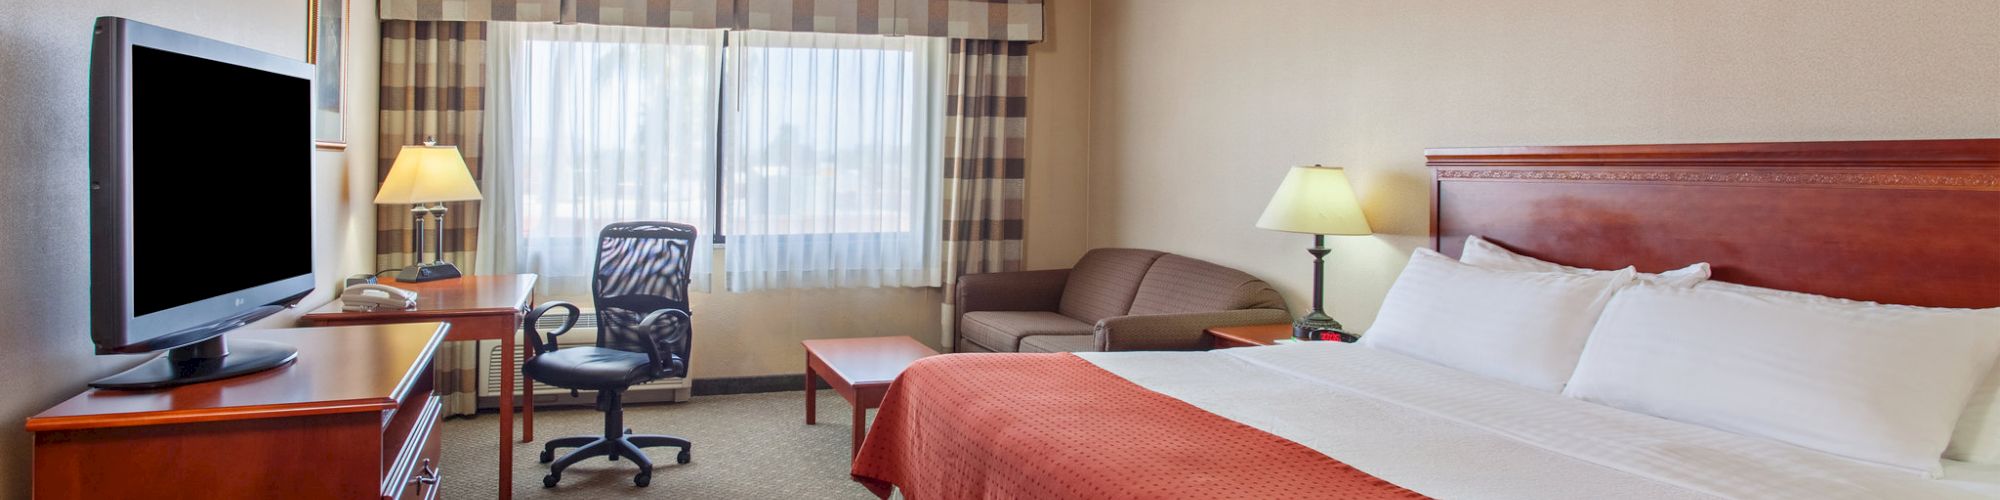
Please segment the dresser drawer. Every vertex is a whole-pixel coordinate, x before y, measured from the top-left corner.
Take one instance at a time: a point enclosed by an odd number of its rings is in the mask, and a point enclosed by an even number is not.
[[[380,491],[383,499],[399,500],[416,499],[432,499],[437,497],[441,478],[441,445],[438,425],[442,407],[441,399],[435,396],[426,397],[424,405],[408,434],[402,441],[383,478]]]

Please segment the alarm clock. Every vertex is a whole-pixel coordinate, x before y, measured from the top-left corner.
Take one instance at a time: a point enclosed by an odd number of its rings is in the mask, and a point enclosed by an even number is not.
[[[1303,326],[1295,325],[1293,338],[1304,341],[1335,341],[1349,343],[1355,342],[1358,337],[1341,329],[1310,326]]]

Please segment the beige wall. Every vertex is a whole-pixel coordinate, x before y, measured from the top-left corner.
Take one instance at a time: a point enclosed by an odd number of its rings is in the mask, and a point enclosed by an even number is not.
[[[1093,41],[1090,30],[1092,25],[1092,0],[1045,0],[1045,40],[1030,47],[1029,139],[1025,241],[1025,265],[1030,269],[1068,268],[1089,248],[1089,134]]]
[[[1310,292],[1308,236],[1257,230],[1252,225],[1287,166],[1315,162],[1348,166],[1379,236],[1334,238],[1328,289],[1332,314],[1355,328],[1368,325],[1411,248],[1427,243],[1429,171],[1422,166],[1425,147],[1506,145],[2000,137],[2000,3],[1984,0],[1904,2],[1707,0],[1667,2],[1627,0],[1410,1],[1334,0],[1097,0],[1094,19],[1095,64],[1090,203],[1093,244],[1160,248],[1236,266],[1275,282],[1301,311]]]
[[[9,274],[0,284],[0,317],[8,320],[0,334],[0,366],[7,366],[16,382],[0,403],[0,498],[27,498],[30,436],[20,427],[25,418],[83,390],[87,381],[117,371],[144,358],[135,356],[94,356],[89,342],[86,190],[88,118],[86,86],[92,21],[99,15],[121,16],[300,59],[306,54],[306,1],[237,0],[139,1],[83,0],[62,1],[0,0],[0,67],[0,131],[0,211],[0,267]],[[372,247],[372,218],[364,196],[356,203],[357,179],[373,177],[372,155],[315,154],[314,243],[320,248],[314,269],[323,278],[320,292],[307,299],[306,306],[323,303],[340,274],[367,268],[360,251]],[[375,109],[375,43],[374,1],[354,1],[350,109]],[[372,151],[375,132],[372,112],[350,120],[348,133],[359,151]],[[255,241],[204,242],[229,252]],[[265,325],[287,325],[291,317],[267,319]],[[217,141],[227,140],[228,130],[217,130]]]

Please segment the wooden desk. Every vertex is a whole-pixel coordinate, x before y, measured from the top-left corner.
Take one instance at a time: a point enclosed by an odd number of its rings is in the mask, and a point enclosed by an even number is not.
[[[450,326],[433,324],[243,331],[229,333],[228,338],[273,341],[297,347],[298,359],[289,365],[248,375],[170,388],[138,391],[89,390],[27,420],[26,429],[34,434],[33,495],[41,499],[102,498],[286,498],[290,499],[435,498],[441,467],[437,427],[442,402],[434,395],[433,355]]]
[[[1292,338],[1292,324],[1279,324],[1256,325],[1223,327],[1213,327],[1205,330],[1210,342],[1211,349],[1219,349],[1274,345],[1277,340]]]
[[[360,312],[342,311],[343,301],[336,300],[304,316],[302,320],[309,324],[322,326],[382,324],[443,321],[452,325],[447,341],[500,340],[504,354],[522,352],[518,342],[522,318],[532,305],[533,288],[538,276],[532,274],[473,276],[420,283],[404,283],[385,278],[381,283],[418,292],[418,306],[412,310]],[[505,389],[515,387],[518,367],[516,363],[504,361],[501,365],[499,468],[499,499],[511,498],[512,476],[514,391]],[[521,376],[520,385],[524,393],[522,442],[533,441],[533,383]]]
[[[805,375],[806,399],[806,421],[808,425],[816,424],[816,400],[817,380],[822,379],[852,404],[852,452],[856,453],[866,434],[866,409],[879,407],[890,384],[910,363],[925,357],[937,355],[935,351],[909,337],[890,336],[862,338],[806,340],[802,342],[807,355],[807,370]]]

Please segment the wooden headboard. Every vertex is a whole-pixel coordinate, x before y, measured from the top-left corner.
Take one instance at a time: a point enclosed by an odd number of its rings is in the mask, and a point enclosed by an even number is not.
[[[1889,303],[1947,307],[2000,307],[2000,139],[1955,140],[1432,149],[1425,152],[1434,175],[1432,228],[1435,250],[1457,256],[1467,235],[1480,235],[1526,255],[1575,266],[1611,269],[1631,264],[1651,273],[1705,260],[1713,265],[1716,280]]]

